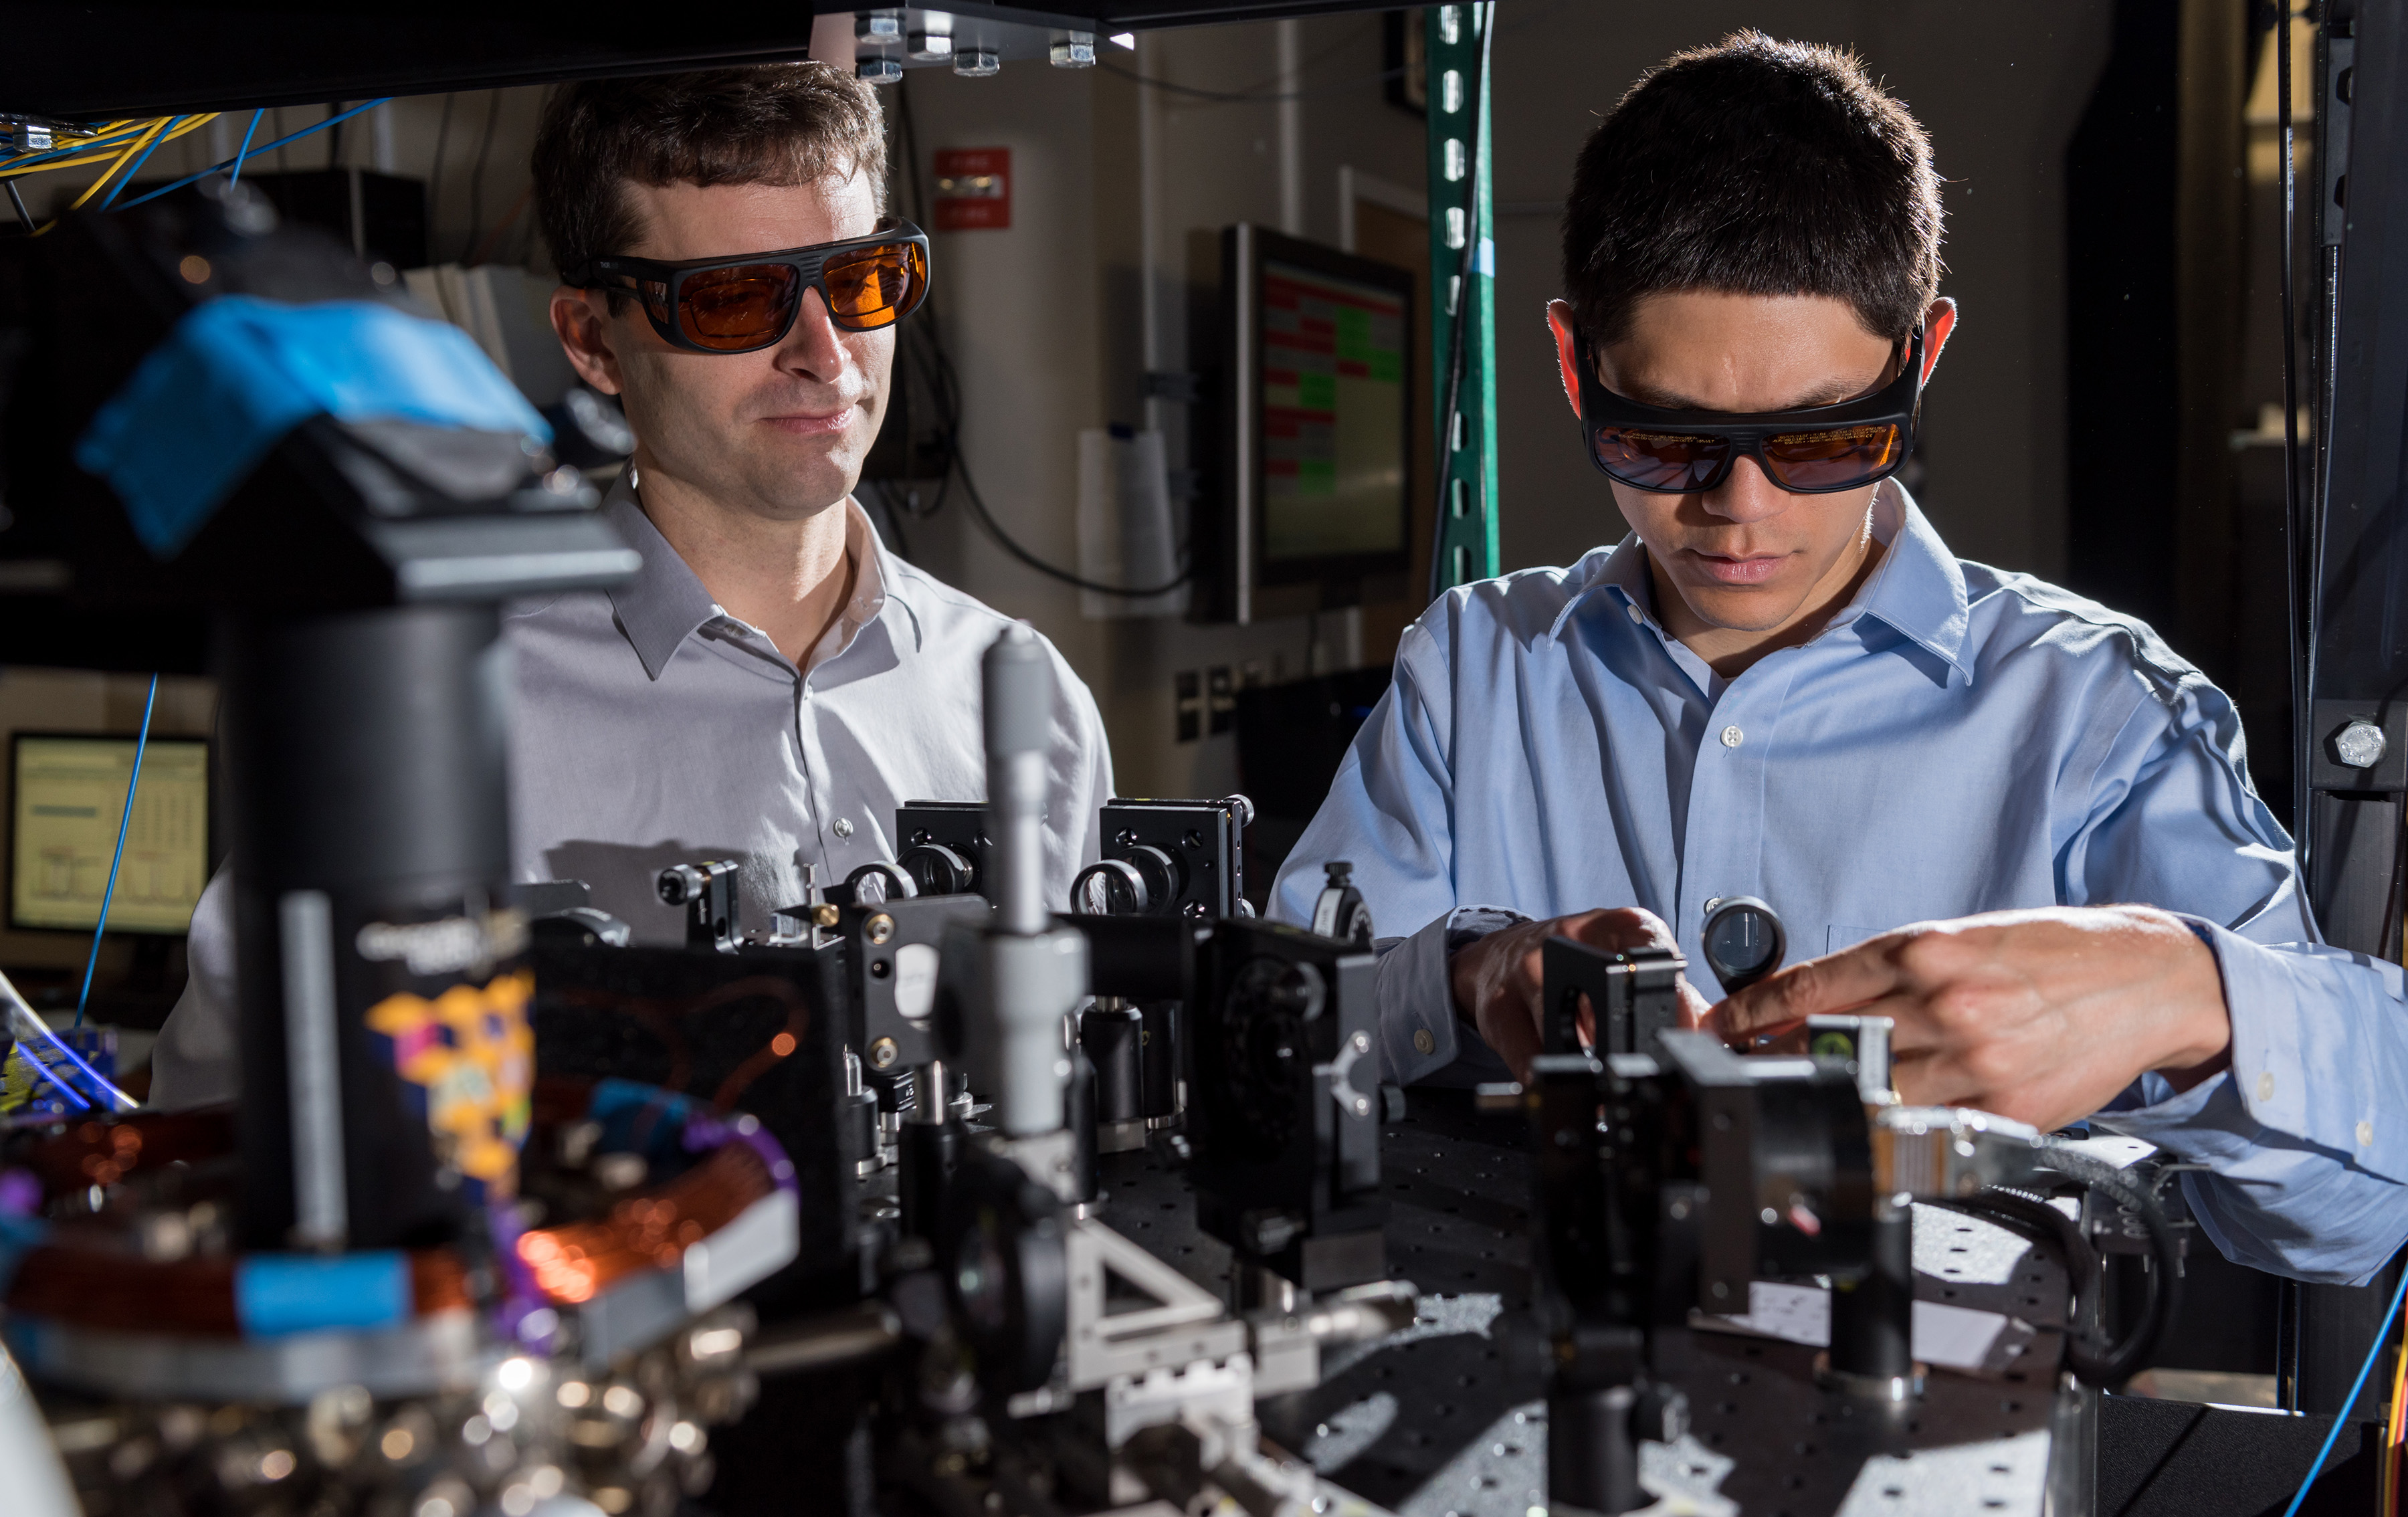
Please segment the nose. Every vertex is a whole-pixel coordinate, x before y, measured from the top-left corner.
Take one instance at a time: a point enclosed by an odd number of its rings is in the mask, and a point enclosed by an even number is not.
[[[795,322],[778,353],[778,365],[800,377],[828,383],[841,377],[848,362],[847,351],[819,290],[812,288],[804,291]]]
[[[1742,524],[1768,519],[1788,509],[1790,495],[1770,479],[1756,458],[1744,455],[1735,461],[1723,482],[1702,494],[1701,501],[1709,514]]]

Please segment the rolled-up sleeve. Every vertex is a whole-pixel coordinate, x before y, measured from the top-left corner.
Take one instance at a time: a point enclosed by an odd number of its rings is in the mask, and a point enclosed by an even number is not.
[[[2145,700],[2103,759],[2095,791],[2103,804],[2068,849],[2071,901],[2149,903],[2183,913],[2217,956],[2231,1030],[2229,1070],[2178,1095],[2161,1076],[2146,1075],[2096,1119],[2099,1124],[2157,1144],[2207,1169],[2184,1178],[2194,1211],[2219,1250],[2238,1262],[2311,1281],[2361,1283],[2408,1239],[2408,998],[2399,966],[2322,945],[2300,907],[2289,840],[2245,780],[2238,718],[2220,692],[2194,678]]]

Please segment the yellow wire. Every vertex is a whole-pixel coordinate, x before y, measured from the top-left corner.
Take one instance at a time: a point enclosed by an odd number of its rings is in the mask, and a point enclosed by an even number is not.
[[[124,166],[139,158],[156,140],[171,122],[171,118],[161,118],[139,138],[125,149],[117,158],[69,207],[70,211],[81,208]]]
[[[114,150],[114,143],[108,147],[72,151],[69,155],[36,164],[24,165],[24,159],[42,154],[25,154],[10,159],[0,160],[0,178],[10,178],[62,169],[88,166],[103,154]],[[162,141],[171,141],[186,136],[222,113],[211,112],[196,116],[169,131]],[[100,140],[124,130],[152,127],[174,118],[159,118],[148,122],[132,122],[122,128],[113,123],[109,130],[95,134],[89,140]],[[130,146],[137,153],[142,143],[138,140]],[[54,148],[45,152],[55,152],[62,150]]]
[[[2400,1494],[2403,1429],[2408,1426],[2408,1343],[2403,1343],[2397,1359],[2380,1473],[2379,1517],[2396,1517]]]

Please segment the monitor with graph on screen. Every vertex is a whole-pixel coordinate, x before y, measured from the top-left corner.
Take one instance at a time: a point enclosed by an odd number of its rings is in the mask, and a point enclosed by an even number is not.
[[[12,928],[92,931],[98,923],[137,747],[134,737],[17,734],[12,738],[10,855],[8,923]],[[208,874],[208,744],[204,740],[151,737],[141,756],[140,781],[123,834],[123,855],[107,915],[112,932],[177,935],[184,934]]]
[[[1223,266],[1228,419],[1220,529],[1197,534],[1211,614],[1240,621],[1334,608],[1401,594],[1412,555],[1411,467],[1414,300],[1411,271],[1245,224],[1224,233]]]

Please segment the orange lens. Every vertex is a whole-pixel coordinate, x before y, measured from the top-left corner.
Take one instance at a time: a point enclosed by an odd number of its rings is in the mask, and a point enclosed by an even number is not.
[[[1773,436],[1765,440],[1762,451],[1777,483],[1793,490],[1836,490],[1864,482],[1897,464],[1902,441],[1901,428],[1895,424],[1879,424]]]
[[[700,271],[684,279],[679,305],[680,328],[686,337],[704,348],[731,351],[766,346],[781,337],[794,318],[800,285],[796,271],[788,265],[772,264],[741,265]]]
[[[831,315],[841,323],[859,329],[876,329],[891,324],[916,306],[924,292],[925,271],[924,255],[916,244],[906,242],[865,249],[825,265],[822,275],[830,296]]]
[[[1607,425],[1597,430],[1592,440],[1596,458],[1608,475],[1634,487],[1653,493],[1685,493],[1699,489],[1720,470],[1731,449],[1727,439],[1701,436],[1651,433]]]

